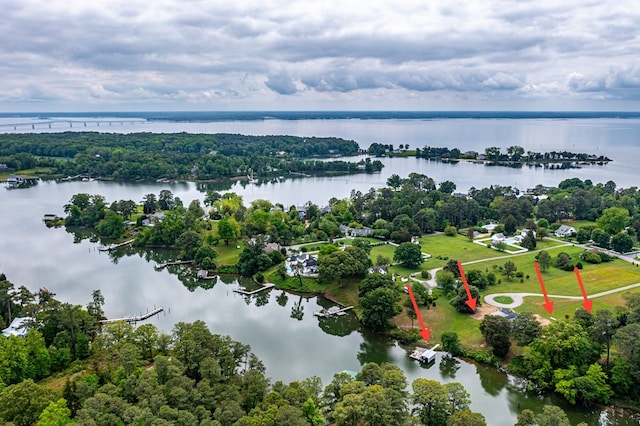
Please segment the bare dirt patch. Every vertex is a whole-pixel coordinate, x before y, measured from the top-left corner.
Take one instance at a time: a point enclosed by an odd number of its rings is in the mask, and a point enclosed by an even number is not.
[[[534,316],[541,326],[545,326],[551,323],[552,322],[548,319],[541,316],[537,314],[534,314]]]
[[[485,316],[490,314],[493,312],[498,311],[498,308],[487,304],[483,304],[481,305],[476,307],[476,309],[475,313],[471,315],[471,318],[478,320],[482,320]]]

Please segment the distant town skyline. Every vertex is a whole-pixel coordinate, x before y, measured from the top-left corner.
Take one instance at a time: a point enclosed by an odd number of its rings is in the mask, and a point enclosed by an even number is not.
[[[640,110],[640,5],[636,0],[616,1],[451,1],[331,1],[185,1],[171,0],[145,1],[9,0],[3,3],[3,20],[0,29],[0,112],[61,111],[246,110],[597,110],[631,111]]]

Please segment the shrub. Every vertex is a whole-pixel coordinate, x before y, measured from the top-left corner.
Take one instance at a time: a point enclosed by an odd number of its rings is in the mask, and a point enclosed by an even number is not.
[[[448,236],[454,236],[457,234],[457,230],[455,226],[448,226],[444,228],[444,233]]]
[[[616,257],[604,252],[600,252],[598,253],[602,260],[602,262],[608,262],[612,261],[616,259]]]
[[[424,270],[422,271],[421,272],[421,277],[425,279],[430,279],[431,277],[431,275],[429,271]]]
[[[303,246],[299,249],[304,253],[308,251],[308,248],[305,246]]]
[[[575,266],[577,269],[582,270],[583,268],[583,264],[581,262],[577,262]]]
[[[264,283],[265,279],[264,276],[261,272],[257,272],[254,277],[255,281],[261,284]]]
[[[235,264],[231,265],[220,265],[218,268],[218,272],[220,273],[237,274],[238,272],[237,268]]]
[[[521,271],[519,271],[515,273],[516,278],[522,278],[524,277],[524,273]]]
[[[566,253],[564,252],[560,252],[554,262],[554,266],[555,266],[560,269],[567,271],[569,271],[573,270],[573,263],[570,256]]]
[[[419,334],[419,330],[415,328],[413,329],[408,329],[394,328],[390,333],[392,337],[402,344],[413,344],[417,342],[422,339],[421,335]]]
[[[585,262],[593,264],[598,264],[602,262],[602,258],[601,257],[598,253],[586,252],[581,257]]]

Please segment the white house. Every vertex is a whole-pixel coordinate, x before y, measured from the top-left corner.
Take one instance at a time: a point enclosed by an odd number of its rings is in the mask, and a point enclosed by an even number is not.
[[[561,225],[554,233],[555,236],[563,238],[566,237],[575,236],[577,232],[575,228],[567,225]]]
[[[304,276],[309,275],[313,275],[318,273],[317,257],[305,253],[301,253],[290,257],[285,261],[285,266],[287,275],[292,276],[297,274],[299,268],[300,275]]]
[[[373,229],[367,227],[359,228],[352,228],[344,225],[340,225],[339,228],[342,233],[348,236],[355,237],[367,237],[373,235]]]
[[[28,330],[28,325],[32,318],[28,317],[18,317],[13,320],[10,325],[6,329],[2,330],[2,334],[6,337],[12,336],[26,337]]]
[[[492,314],[489,315],[502,317],[506,319],[510,322],[517,318],[518,315],[513,311],[514,310],[503,308],[498,309],[500,310],[490,313]]]
[[[369,268],[368,273],[373,274],[373,273],[377,273],[385,275],[387,274],[387,268],[383,266],[371,266],[373,267]]]
[[[487,224],[481,227],[485,229],[489,232],[492,232],[498,225],[499,224],[495,223],[492,222]]]
[[[494,243],[503,242],[506,238],[504,234],[502,233],[497,233],[492,236],[492,243]]]

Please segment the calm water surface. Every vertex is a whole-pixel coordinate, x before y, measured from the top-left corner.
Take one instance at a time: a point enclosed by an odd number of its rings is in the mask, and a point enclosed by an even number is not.
[[[204,197],[197,184],[124,184],[97,182],[73,182],[61,184],[41,182],[31,188],[19,190],[0,190],[0,268],[14,283],[23,284],[32,290],[45,286],[56,294],[59,299],[84,305],[89,301],[92,289],[100,289],[106,300],[105,310],[108,317],[120,317],[140,313],[157,306],[164,306],[168,312],[152,320],[161,330],[170,331],[175,322],[202,319],[212,330],[251,345],[252,349],[266,364],[268,373],[274,380],[292,381],[315,375],[321,377],[325,386],[339,370],[358,370],[366,361],[393,362],[404,370],[409,382],[419,377],[461,382],[471,394],[472,409],[483,413],[491,425],[513,425],[520,409],[531,408],[537,411],[545,402],[561,405],[570,413],[573,424],[584,420],[593,425],[637,425],[640,419],[627,413],[610,410],[583,410],[565,406],[557,398],[541,397],[523,392],[519,381],[493,369],[456,360],[440,359],[428,369],[411,362],[404,349],[360,329],[356,320],[351,315],[338,320],[321,321],[311,314],[327,304],[327,300],[287,293],[277,290],[248,298],[232,292],[239,282],[230,277],[206,282],[206,288],[191,286],[190,272],[178,268],[156,272],[150,259],[167,254],[123,249],[114,256],[98,251],[99,242],[80,240],[63,229],[47,229],[40,220],[45,212],[62,214],[62,206],[76,193],[102,194],[110,201],[125,199],[140,201],[145,194],[167,188],[186,203]],[[331,197],[345,197],[355,188],[362,191],[382,186],[392,172],[405,176],[410,170],[424,173],[439,181],[448,179],[457,183],[460,190],[492,184],[513,185],[523,188],[539,183],[553,185],[568,177],[577,176],[604,182],[610,179],[622,186],[631,186],[639,171],[624,154],[634,149],[630,127],[637,132],[638,123],[612,121],[600,126],[560,122],[566,143],[581,134],[591,142],[602,137],[602,143],[579,151],[593,152],[608,147],[605,153],[616,160],[608,166],[565,171],[487,167],[469,164],[448,165],[413,159],[384,159],[386,167],[382,174],[327,178],[293,179],[259,185],[221,184],[217,189],[234,191],[243,195],[245,203],[261,197],[288,205],[310,200],[322,205]],[[258,134],[279,133],[349,137],[367,147],[374,135],[379,139],[395,137],[391,144],[406,138],[414,147],[429,127],[431,134],[446,137],[442,122],[375,123],[341,120],[330,122],[277,122],[181,123],[152,123],[135,125],[146,131],[177,131],[176,126],[186,131],[235,132]],[[472,123],[477,137],[485,138],[478,145],[465,147],[478,150],[489,145],[508,146],[507,137],[515,144],[525,145],[522,140],[559,129],[557,122],[504,124],[501,120],[485,120],[491,123]],[[473,130],[449,129],[453,134],[473,140]],[[438,140],[430,144],[464,147],[462,143],[445,143]],[[483,128],[493,134],[491,139],[478,128]],[[329,124],[337,130],[328,134]]]

